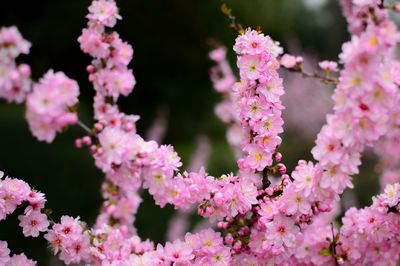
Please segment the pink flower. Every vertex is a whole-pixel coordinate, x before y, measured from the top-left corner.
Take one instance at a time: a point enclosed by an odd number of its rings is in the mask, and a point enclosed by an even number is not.
[[[26,95],[31,89],[32,83],[30,77],[30,66],[23,64],[17,66],[14,61],[9,63],[5,64],[0,63],[0,98],[4,98],[9,102],[13,102],[22,103],[25,99]]]
[[[272,42],[268,36],[264,36],[263,34],[249,28],[248,28],[243,35],[241,35],[237,38],[233,49],[236,53],[241,54],[257,55],[260,54],[265,53],[269,47],[268,47],[270,42]]]
[[[52,142],[55,136],[56,132],[60,131],[68,125],[75,124],[78,119],[76,114],[70,111],[70,108],[78,102],[79,88],[75,80],[69,79],[63,72],[54,72],[50,69],[38,83],[34,85],[33,91],[27,96],[27,111],[26,115],[32,134],[40,140],[48,142]]]
[[[131,45],[127,43],[122,41],[118,38],[114,38],[116,39],[112,42],[114,49],[110,54],[109,62],[107,63],[112,63],[112,65],[119,67],[124,66],[126,67],[132,59],[133,54],[133,50]]]
[[[378,0],[353,0],[353,3],[358,6],[362,7],[363,6],[377,4],[378,2]]]
[[[274,114],[270,114],[262,117],[261,121],[255,124],[253,128],[257,133],[261,135],[266,134],[271,134],[276,135],[283,132],[283,121],[281,116],[279,115]]]
[[[284,90],[282,84],[282,79],[278,77],[274,77],[264,83],[259,84],[257,87],[257,91],[263,95],[266,99],[266,100],[274,103],[279,102],[279,98],[284,94]]]
[[[116,24],[116,20],[121,18],[118,13],[118,9],[115,2],[112,0],[96,0],[98,1],[93,1],[91,5],[88,9],[90,13],[87,16],[88,19],[94,23],[97,23],[105,26],[112,27]]]
[[[397,205],[400,201],[400,184],[398,183],[396,183],[392,185],[391,184],[387,185],[384,190],[384,203],[388,205],[389,207],[393,207]]]
[[[174,263],[178,263],[187,262],[195,257],[192,253],[192,248],[187,244],[186,243],[179,240],[175,240],[175,241],[171,243],[169,242],[166,243],[164,249],[164,256],[166,260]]]
[[[216,49],[211,51],[209,54],[210,59],[216,62],[220,62],[224,60],[226,60],[226,55],[227,51],[226,47],[220,47]]]
[[[339,71],[337,62],[331,61],[326,61],[326,60],[318,63],[319,67],[325,71],[329,73],[330,72],[336,72]]]
[[[99,73],[99,78],[107,92],[107,95],[114,97],[116,100],[120,94],[127,96],[131,93],[136,83],[136,81],[133,75],[131,70],[121,69],[111,70],[104,70]]]
[[[10,259],[9,253],[10,255],[10,251],[7,247],[7,242],[3,241],[0,241],[0,263],[1,265],[5,265]]]
[[[39,234],[39,232],[43,232],[47,230],[49,223],[46,215],[41,213],[37,211],[33,211],[28,215],[22,215],[18,216],[19,221],[20,219],[20,223],[19,225],[23,228],[23,232],[24,236],[28,236],[37,237]]]
[[[299,161],[298,165],[295,170],[295,171],[292,172],[292,176],[294,180],[294,184],[296,188],[296,191],[301,191],[307,197],[310,195],[312,190],[315,185],[317,172],[312,162],[300,161]]]
[[[0,220],[4,219],[6,215],[11,214],[16,208],[20,204],[27,199],[31,190],[28,184],[23,181],[18,179],[13,179],[8,177],[4,180],[0,180]]]
[[[240,57],[239,58],[237,64],[240,70],[241,76],[242,78],[247,79],[252,81],[257,80],[260,76],[260,75],[264,70],[265,66],[265,62],[263,62],[259,56],[253,55],[244,55]]]
[[[333,131],[328,126],[324,126],[320,133],[319,133],[316,141],[316,145],[311,151],[315,159],[319,161],[321,165],[325,166],[332,165],[338,165],[343,156],[344,151],[339,139],[335,136],[335,132],[331,132]]]
[[[17,255],[13,255],[9,261],[4,265],[6,266],[33,266],[37,265],[35,261],[28,259],[25,254],[21,254]]]
[[[142,255],[138,255],[134,254],[131,255],[129,261],[129,265],[146,266],[155,266],[160,265],[159,262],[159,260],[155,252],[147,252]]]
[[[81,36],[78,39],[80,46],[82,50],[83,51],[88,54],[95,58],[106,58],[109,54],[109,44],[103,41],[102,37],[100,33],[92,29],[83,29]]]
[[[106,127],[98,136],[99,142],[102,148],[101,157],[108,166],[112,163],[119,164],[123,161],[124,157],[125,147],[124,145],[127,137],[124,131],[117,127]]]
[[[295,225],[292,218],[279,214],[274,217],[274,220],[266,224],[267,230],[266,235],[267,243],[271,245],[274,250],[279,250],[283,247],[289,247],[287,248],[295,247],[297,240],[299,236],[299,227]]]
[[[193,250],[194,255],[195,254],[209,254],[216,253],[223,245],[223,240],[220,233],[215,231],[211,229],[205,229],[195,234],[187,233],[185,237],[185,242],[190,245]]]
[[[15,58],[21,53],[28,55],[31,44],[23,38],[15,25],[11,27],[4,27],[0,29],[0,47],[2,51],[2,54],[0,54],[0,62],[5,60],[7,61],[13,58]]]
[[[247,157],[246,157],[245,161],[250,167],[259,171],[262,171],[265,167],[270,165],[272,164],[272,160],[271,156],[272,154],[267,153],[267,152],[256,145],[254,144],[250,144],[246,146],[245,146],[244,150],[249,153]]]
[[[296,61],[296,57],[288,54],[284,54],[281,59],[281,64],[286,68],[291,68],[295,67],[297,62]]]

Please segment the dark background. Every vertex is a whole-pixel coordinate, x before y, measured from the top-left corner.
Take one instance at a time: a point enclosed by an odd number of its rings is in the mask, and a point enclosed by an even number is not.
[[[230,62],[235,66],[235,58],[231,50],[236,34],[228,27],[228,22],[220,10],[221,0],[156,0],[136,1],[119,0],[118,3],[123,20],[115,27],[122,37],[133,45],[134,57],[131,64],[137,81],[134,91],[128,98],[120,99],[121,109],[128,113],[139,114],[138,131],[144,134],[161,108],[168,111],[168,129],[164,143],[173,144],[185,164],[195,149],[195,139],[200,133],[210,137],[212,150],[208,172],[215,175],[236,170],[235,163],[225,139],[225,128],[214,115],[213,108],[221,97],[213,91],[208,75],[208,70],[212,64],[208,59],[210,40],[218,40],[229,48]],[[64,134],[59,134],[51,145],[37,141],[31,136],[24,118],[24,106],[0,102],[0,168],[9,175],[23,179],[47,195],[47,206],[54,211],[53,216],[56,221],[63,214],[79,217],[90,224],[94,221],[101,203],[100,186],[103,175],[94,165],[88,150],[74,148],[73,141],[83,133],[79,128],[69,128]],[[84,0],[52,1],[48,0],[33,1],[13,0],[2,6],[0,26],[17,25],[24,37],[33,44],[30,54],[18,60],[31,64],[34,78],[38,80],[49,68],[63,72],[79,82],[81,91],[79,113],[81,120],[91,125],[91,109],[93,90],[88,82],[85,68],[91,59],[80,51],[77,39],[86,23],[85,18],[90,1]],[[310,53],[322,59],[336,59],[343,41],[347,39],[346,26],[337,1],[310,0],[306,1],[280,0],[226,0],[243,26],[261,26],[264,32],[281,42],[282,46],[293,52]],[[23,238],[21,230],[18,226],[17,214],[13,214],[8,220],[0,222],[0,239],[8,241],[13,253],[25,252],[42,265],[53,264],[46,259],[50,254],[43,239]],[[166,221],[173,212],[171,207],[160,209],[154,206],[152,199],[147,196],[140,208],[136,223],[141,237],[164,242]],[[309,152],[314,140],[299,140],[296,132],[288,130],[283,137],[284,143],[282,147],[287,165],[291,169],[299,158],[311,158]],[[359,198],[359,205],[369,204],[371,195],[378,191],[373,173],[356,182],[363,191],[364,196]],[[309,6],[313,2],[326,2],[320,6]]]

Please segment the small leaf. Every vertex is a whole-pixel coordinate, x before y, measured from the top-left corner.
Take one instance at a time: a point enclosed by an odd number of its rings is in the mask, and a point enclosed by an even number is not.
[[[228,7],[226,3],[223,3],[221,6],[221,10],[223,14],[228,15],[230,15],[232,10]]]
[[[322,256],[330,256],[330,252],[328,247],[325,247],[327,248],[322,248],[324,249],[320,250],[318,254]]]

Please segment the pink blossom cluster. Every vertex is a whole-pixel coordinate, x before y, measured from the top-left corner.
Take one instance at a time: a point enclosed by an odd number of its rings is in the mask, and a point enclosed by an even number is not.
[[[35,261],[28,259],[25,254],[14,255],[10,257],[10,250],[8,249],[7,242],[3,241],[0,241],[0,265],[9,266],[14,266],[18,265],[27,266],[33,266],[37,265]]]
[[[93,154],[96,166],[104,172],[106,177],[102,187],[104,202],[93,228],[78,219],[63,215],[60,222],[50,224],[44,210],[45,196],[31,189],[24,181],[10,178],[0,179],[0,220],[4,219],[23,203],[28,203],[22,215],[18,216],[24,235],[36,237],[43,231],[53,251],[66,264],[109,265],[174,265],[179,266],[192,265],[396,265],[398,260],[400,215],[400,184],[388,185],[384,193],[374,198],[371,206],[360,210],[352,209],[346,212],[341,229],[330,223],[336,214],[337,200],[345,188],[353,186],[350,176],[358,173],[361,153],[367,145],[371,146],[385,134],[396,132],[398,119],[390,119],[397,114],[399,65],[392,55],[399,36],[396,27],[389,19],[387,11],[376,0],[343,1],[353,36],[344,46],[340,57],[344,67],[334,94],[334,113],[327,116],[327,123],[321,130],[312,153],[317,163],[300,160],[293,172],[289,175],[277,149],[281,142],[279,135],[283,130],[281,95],[285,93],[278,72],[280,66],[295,67],[303,60],[299,57],[287,55],[279,59],[282,49],[267,36],[258,31],[247,29],[236,40],[234,49],[237,54],[240,80],[230,88],[235,79],[225,58],[227,52],[223,49],[212,52],[211,57],[218,64],[211,74],[215,88],[226,95],[227,116],[221,116],[222,120],[241,126],[243,133],[240,143],[243,153],[238,162],[239,173],[212,177],[202,168],[197,172],[179,172],[182,165],[180,158],[171,145],[160,145],[154,141],[146,141],[135,131],[138,117],[121,112],[116,103],[120,95],[127,96],[135,86],[135,80],[128,66],[133,54],[131,46],[120,39],[118,34],[111,29],[120,17],[114,0],[94,0],[89,8],[88,25],[79,39],[82,50],[94,58],[87,70],[96,91],[94,102],[95,125],[91,128],[85,128],[87,135],[76,140],[76,147],[87,146]],[[78,122],[74,110],[79,92],[77,84],[63,74],[50,71],[34,87],[27,97],[27,119],[36,138],[51,142],[57,132],[67,125]],[[216,222],[222,233],[209,228],[196,233],[187,233],[184,238],[167,242],[163,245],[140,239],[134,226],[135,216],[141,201],[139,189],[146,188],[161,208],[170,203],[178,209],[188,210],[198,204],[198,214]],[[0,263],[7,265],[35,265],[22,254],[11,256],[6,242],[0,241]],[[331,62],[321,62],[320,66],[327,72],[336,71],[337,65]],[[280,180],[271,184],[272,177]]]
[[[15,102],[20,103],[24,101],[27,93],[31,90],[31,84],[30,75],[31,73],[29,65],[23,64],[17,65],[16,58],[21,54],[28,54],[31,44],[23,38],[18,30],[15,26],[10,27],[4,27],[0,29],[0,98],[4,98],[9,102]]]
[[[93,83],[99,99],[95,102],[95,109],[107,108],[107,106],[102,106],[101,102],[106,105],[106,98],[109,97],[115,102],[120,95],[128,96],[131,93],[136,82],[131,70],[127,67],[133,56],[133,49],[129,44],[121,40],[117,32],[113,31],[109,34],[107,29],[112,27],[116,24],[116,20],[121,18],[118,13],[118,9],[115,2],[110,0],[93,1],[89,8],[88,23],[88,27],[83,30],[81,35],[78,39],[82,50],[94,58],[91,65],[87,68],[90,75],[89,79]],[[104,110],[104,114],[99,109],[95,117],[100,120],[102,115],[107,116],[108,111],[111,113],[115,110]]]
[[[360,159],[361,153],[366,145],[371,145],[388,132],[388,123],[391,113],[398,100],[397,87],[399,83],[396,77],[397,63],[392,56],[394,45],[399,39],[399,35],[394,24],[387,18],[388,14],[377,10],[368,16],[376,16],[377,12],[382,15],[376,24],[371,22],[359,35],[353,35],[352,40],[343,45],[343,51],[340,57],[344,65],[338,85],[333,97],[335,103],[334,108],[335,113],[327,117],[328,124],[323,127],[316,141],[316,145],[312,152],[323,171],[320,183],[323,188],[330,188],[336,193],[340,193],[347,187],[352,187],[350,176],[358,173],[358,167],[361,163]]]
[[[178,210],[170,219],[168,223],[169,224],[167,233],[166,234],[167,240],[172,241],[179,238],[183,238],[185,234],[188,230],[190,226],[190,217],[195,211],[197,209],[196,206],[192,206],[189,210]],[[197,146],[195,152],[191,155],[190,160],[188,167],[188,171],[194,171],[202,167],[207,168],[211,148],[210,140],[205,135],[200,135],[197,140]],[[209,221],[205,220],[197,224],[194,230],[195,232],[199,230],[199,228],[210,227]]]
[[[0,179],[0,221],[5,219],[6,217],[14,212],[18,206],[27,201],[28,204],[22,215],[19,215],[20,225],[23,229],[23,235],[28,236],[37,237],[40,232],[46,231],[49,224],[49,222],[46,215],[41,212],[44,207],[46,200],[43,194],[31,189],[27,183],[21,180],[8,177],[4,179]]]
[[[91,64],[87,68],[89,75],[89,79],[92,83],[96,92],[94,99],[94,117],[98,122],[95,127],[98,132],[104,129],[107,125],[120,128],[128,132],[132,131],[134,133],[136,130],[136,121],[140,118],[135,115],[127,115],[119,111],[118,107],[115,103],[120,95],[127,96],[131,93],[136,82],[132,72],[128,67],[133,55],[133,50],[131,45],[121,40],[117,32],[110,30],[116,23],[117,19],[121,19],[115,1],[111,0],[94,0],[89,8],[88,20],[88,26],[83,30],[81,35],[78,39],[82,51],[90,55],[93,59]]]
[[[268,37],[254,30],[248,29],[245,33],[237,38],[234,47],[235,52],[239,55],[237,64],[240,71],[240,82],[236,83],[233,89],[235,106],[239,115],[241,123],[245,131],[245,138],[246,142],[241,144],[245,157],[239,159],[238,163],[239,167],[242,172],[259,172],[272,165],[273,161],[273,154],[282,141],[278,134],[283,132],[283,121],[281,116],[283,108],[280,98],[284,93],[282,84],[282,80],[279,76],[277,71],[280,65],[276,57],[278,49],[276,44]]]
[[[34,136],[41,141],[52,142],[57,132],[59,132],[67,126],[76,123],[78,118],[75,112],[75,106],[78,102],[79,88],[76,82],[70,79],[62,72],[58,72],[48,71],[38,83],[33,83],[30,76],[31,74],[30,67],[25,64],[17,65],[16,58],[21,54],[28,54],[31,44],[23,38],[16,27],[10,27],[0,29],[0,98],[19,103],[26,101],[27,108],[26,117],[31,131]]]
[[[398,251],[400,247],[399,241],[400,237],[400,233],[398,229],[400,224],[399,206],[400,198],[400,185],[397,183],[393,185],[387,185],[383,194],[373,198],[373,204],[369,207],[359,210],[352,208],[347,211],[343,219],[343,225],[340,231],[340,249],[342,253],[341,257],[346,258],[348,265],[397,265],[399,259],[399,255]]]
[[[41,78],[39,82],[33,85],[33,90],[27,96],[26,103],[27,107],[26,116],[31,132],[38,140],[45,141],[49,143],[53,141],[56,135],[56,133],[62,131],[66,126],[75,124],[78,120],[78,117],[73,107],[78,103],[79,88],[77,82],[69,78],[62,72],[54,72],[50,70]]]
[[[19,225],[22,227],[24,236],[38,237],[41,232],[46,232],[49,225],[49,222],[46,214],[42,213],[46,200],[43,194],[32,189],[30,187],[27,183],[21,180],[8,177],[3,178],[3,172],[0,171],[0,221],[6,219],[6,217],[16,211],[17,207],[23,205],[23,203],[27,203],[22,215],[17,216],[20,222]],[[14,255],[10,257],[10,251],[7,247],[7,242],[3,241],[0,241],[0,265],[12,266],[15,265],[37,265],[34,261],[27,259],[24,254]]]

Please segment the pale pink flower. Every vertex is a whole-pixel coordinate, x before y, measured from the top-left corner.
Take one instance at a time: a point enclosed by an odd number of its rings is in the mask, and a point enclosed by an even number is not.
[[[175,240],[175,241],[171,243],[169,242],[166,243],[164,249],[164,253],[165,259],[171,262],[176,263],[188,262],[190,260],[194,258],[194,256],[192,253],[192,248],[187,244],[186,243],[179,240]]]
[[[56,133],[60,131],[65,127],[76,123],[78,119],[76,113],[69,110],[78,102],[79,88],[75,80],[70,79],[62,72],[54,72],[50,69],[38,83],[34,85],[33,90],[27,97],[27,110],[26,115],[32,134],[40,140],[48,142],[52,142]]]
[[[384,199],[384,203],[388,205],[390,207],[396,206],[400,201],[400,184],[398,183],[396,183],[392,185],[391,184],[387,185],[384,190],[385,195]]]
[[[36,261],[31,260],[27,258],[25,254],[22,253],[22,254],[17,255],[13,255],[10,259],[5,265],[6,266],[37,266]]]
[[[279,214],[274,217],[273,221],[266,224],[267,230],[266,235],[268,244],[271,244],[273,247],[273,249],[279,249],[284,246],[290,248],[295,246],[297,242],[297,238],[299,237],[299,227],[295,225],[293,220],[289,217]]]
[[[308,199],[304,194],[305,193],[296,191],[296,189],[293,184],[292,184],[287,187],[286,188],[283,197],[279,200],[279,204],[281,204],[282,209],[285,213],[289,215],[302,214],[309,214],[311,210],[311,205]]]
[[[156,252],[147,252],[142,255],[138,255],[134,254],[131,255],[129,261],[129,265],[142,266],[155,266],[159,265],[159,260],[155,253]]]
[[[16,26],[12,26],[10,27],[4,27],[0,29],[0,46],[2,51],[0,54],[0,61],[11,59],[9,58],[3,58],[3,56],[15,58],[21,53],[28,54],[30,49],[31,45],[28,41],[23,38]]]
[[[5,265],[10,259],[10,251],[7,247],[7,242],[3,241],[0,241],[0,263],[1,265]]]
[[[116,5],[115,1],[101,0],[97,0],[92,2],[92,3],[88,9],[90,13],[86,16],[91,21],[95,23],[98,23],[108,27],[112,27],[116,24],[116,20],[121,18],[118,13],[118,9]]]
[[[337,72],[339,71],[337,62],[332,61],[328,61],[326,60],[318,63],[319,67],[325,71],[329,73],[330,72]]]
[[[296,61],[296,57],[288,54],[284,54],[281,59],[281,64],[286,68],[293,68],[295,67],[297,62]]]
[[[23,233],[25,237],[29,236],[36,237],[40,234],[38,233],[46,231],[49,225],[49,222],[46,215],[41,213],[37,211],[33,211],[28,215],[22,215],[18,216],[19,221],[20,219],[20,224],[19,224],[23,229]]]
[[[294,184],[296,188],[297,191],[301,191],[307,197],[310,195],[312,190],[314,186],[315,185],[317,172],[312,162],[300,161],[299,161],[298,165],[294,171],[292,172],[292,176],[294,180]]]
[[[250,144],[246,146],[245,146],[244,150],[248,153],[248,157],[246,157],[246,161],[249,166],[254,169],[261,171],[267,166],[271,165],[272,164],[272,160],[271,156],[262,149],[256,145],[254,144]]]
[[[241,72],[240,72],[242,77],[249,80],[255,80],[259,78],[260,74],[264,71],[265,65],[265,63],[261,60],[259,56],[251,55],[244,55],[239,58],[237,64]]]
[[[264,36],[263,34],[249,28],[248,28],[243,35],[239,35],[236,39],[234,47],[234,51],[239,54],[246,54],[253,55],[260,54],[266,52],[269,47],[268,47],[271,41],[272,42],[268,36]]]

